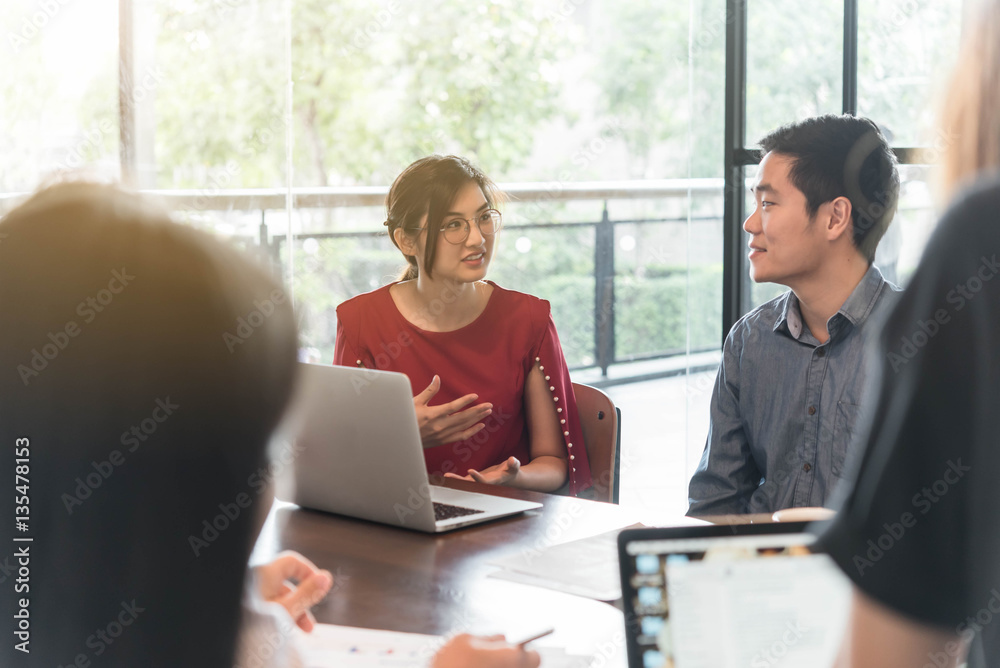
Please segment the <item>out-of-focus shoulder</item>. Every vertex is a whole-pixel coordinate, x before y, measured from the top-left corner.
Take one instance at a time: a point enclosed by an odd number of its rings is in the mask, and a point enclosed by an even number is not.
[[[948,229],[949,232],[958,231],[978,237],[994,239],[1000,237],[1000,172],[992,172],[982,176],[959,192],[944,212],[939,229]],[[962,243],[967,244],[969,239],[965,238]]]
[[[919,271],[928,276],[941,276],[951,280],[968,272],[970,266],[988,260],[992,266],[997,263],[995,250],[1000,246],[1000,177],[994,173],[982,177],[959,192],[945,210],[927,243],[921,259]]]

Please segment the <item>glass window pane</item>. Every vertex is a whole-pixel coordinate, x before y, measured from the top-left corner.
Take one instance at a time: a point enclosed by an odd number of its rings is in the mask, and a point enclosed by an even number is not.
[[[93,178],[114,179],[118,177],[119,127],[118,123],[117,0],[95,0],[85,3],[39,3],[32,0],[5,0],[0,5],[0,33],[3,37],[0,60],[0,192],[21,192],[34,190],[41,180],[56,172],[82,172]]]
[[[328,363],[333,360],[336,335],[336,307],[349,298],[377,288],[398,276],[404,263],[401,256],[385,235],[367,232],[345,233],[334,236],[315,236],[296,241],[296,268],[295,292],[300,321],[301,344],[309,361]],[[278,237],[277,243],[284,258],[284,237]]]
[[[875,262],[887,279],[902,287],[908,283],[924,251],[927,241],[938,221],[939,213],[935,206],[933,194],[933,167],[925,165],[900,165],[901,185],[899,202],[895,217],[878,247]]]
[[[489,278],[504,287],[540,297],[550,302],[553,317],[568,364],[572,367],[587,367],[595,364],[594,347],[595,307],[594,264],[594,226],[540,228],[529,225],[510,226],[502,232],[495,265],[491,267]]]
[[[172,199],[179,220],[253,246],[259,238],[262,220],[270,227],[270,235],[284,234],[286,217],[281,189],[287,184],[286,152],[287,6],[282,0],[259,0],[255,2],[215,2],[211,0],[135,0],[136,79],[145,92],[136,102],[136,148],[139,185],[147,189],[186,190],[184,199]],[[239,188],[271,188],[271,201],[265,204],[232,197]]]
[[[157,188],[214,188],[279,187],[285,185],[285,26],[284,2],[274,0],[243,3],[178,0],[149,0],[137,3],[136,13],[148,12],[155,49],[148,64],[137,58],[136,69],[141,74],[146,67],[154,67],[160,78],[155,90],[155,122],[147,129],[154,136],[138,138],[154,145],[155,167],[145,170]]]
[[[934,122],[939,90],[956,56],[961,23],[963,0],[868,0],[860,3],[859,24],[859,66],[858,71],[859,113],[875,120],[883,129],[893,146],[907,147],[933,145]]]
[[[763,136],[781,125],[808,117],[830,113],[841,114],[843,107],[843,0],[811,0],[807,2],[790,2],[786,0],[754,0],[748,3],[747,102],[746,145],[753,146]]]
[[[722,271],[720,245],[722,234],[722,213],[719,195],[692,197],[690,219],[688,215],[688,199],[648,202],[649,210],[641,223],[616,224],[616,356],[619,360],[640,359],[652,356],[718,349],[721,339],[721,307]]]

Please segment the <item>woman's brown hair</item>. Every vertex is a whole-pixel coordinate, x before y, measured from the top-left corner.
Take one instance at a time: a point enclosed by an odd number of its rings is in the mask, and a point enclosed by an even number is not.
[[[947,143],[941,163],[941,191],[946,203],[951,200],[959,187],[977,173],[1000,167],[1000,0],[978,0],[966,15],[961,50],[945,97],[940,126]]]
[[[86,634],[127,612],[136,623],[114,640],[105,665],[210,667],[233,666],[246,568],[256,534],[256,517],[268,506],[251,481],[267,467],[266,447],[292,392],[296,367],[297,336],[291,303],[270,271],[222,242],[177,223],[141,197],[104,184],[65,183],[43,190],[0,221],[0,398],[0,444],[30,446],[32,528],[44,549],[31,554],[38,578],[31,582],[32,659],[26,665],[55,665],[81,652]],[[0,497],[0,516],[14,517],[13,493]],[[11,619],[15,597],[0,597],[0,616]],[[220,514],[223,505],[237,513]]]
[[[437,241],[443,219],[462,187],[472,181],[478,184],[490,208],[496,208],[505,198],[495,183],[467,159],[452,155],[446,156],[432,155],[416,161],[403,170],[395,180],[386,198],[387,218],[385,222],[391,241],[403,252],[408,264],[398,280],[414,280],[422,269],[418,267],[416,256],[408,255],[400,246],[394,233],[399,228],[404,234],[416,236],[426,214],[426,250],[423,270],[430,278],[436,253]]]

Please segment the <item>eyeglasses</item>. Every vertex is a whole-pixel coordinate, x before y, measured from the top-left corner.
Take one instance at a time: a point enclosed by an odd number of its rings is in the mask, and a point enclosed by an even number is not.
[[[471,222],[475,221],[481,234],[485,237],[490,237],[497,233],[502,227],[502,216],[500,212],[494,209],[489,209],[479,213],[474,219],[448,218],[441,224],[441,231],[448,242],[455,245],[463,244],[469,237],[471,230]],[[416,228],[425,231],[426,227]]]

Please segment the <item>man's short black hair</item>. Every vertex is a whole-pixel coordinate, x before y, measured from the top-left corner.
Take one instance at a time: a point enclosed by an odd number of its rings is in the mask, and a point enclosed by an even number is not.
[[[847,197],[852,205],[853,244],[872,264],[878,244],[894,216],[898,197],[899,179],[895,156],[877,125],[869,119],[844,115],[825,115],[782,126],[758,142],[764,153],[775,152],[792,158],[790,180],[806,197],[809,216],[814,216],[821,205],[841,196]]]

